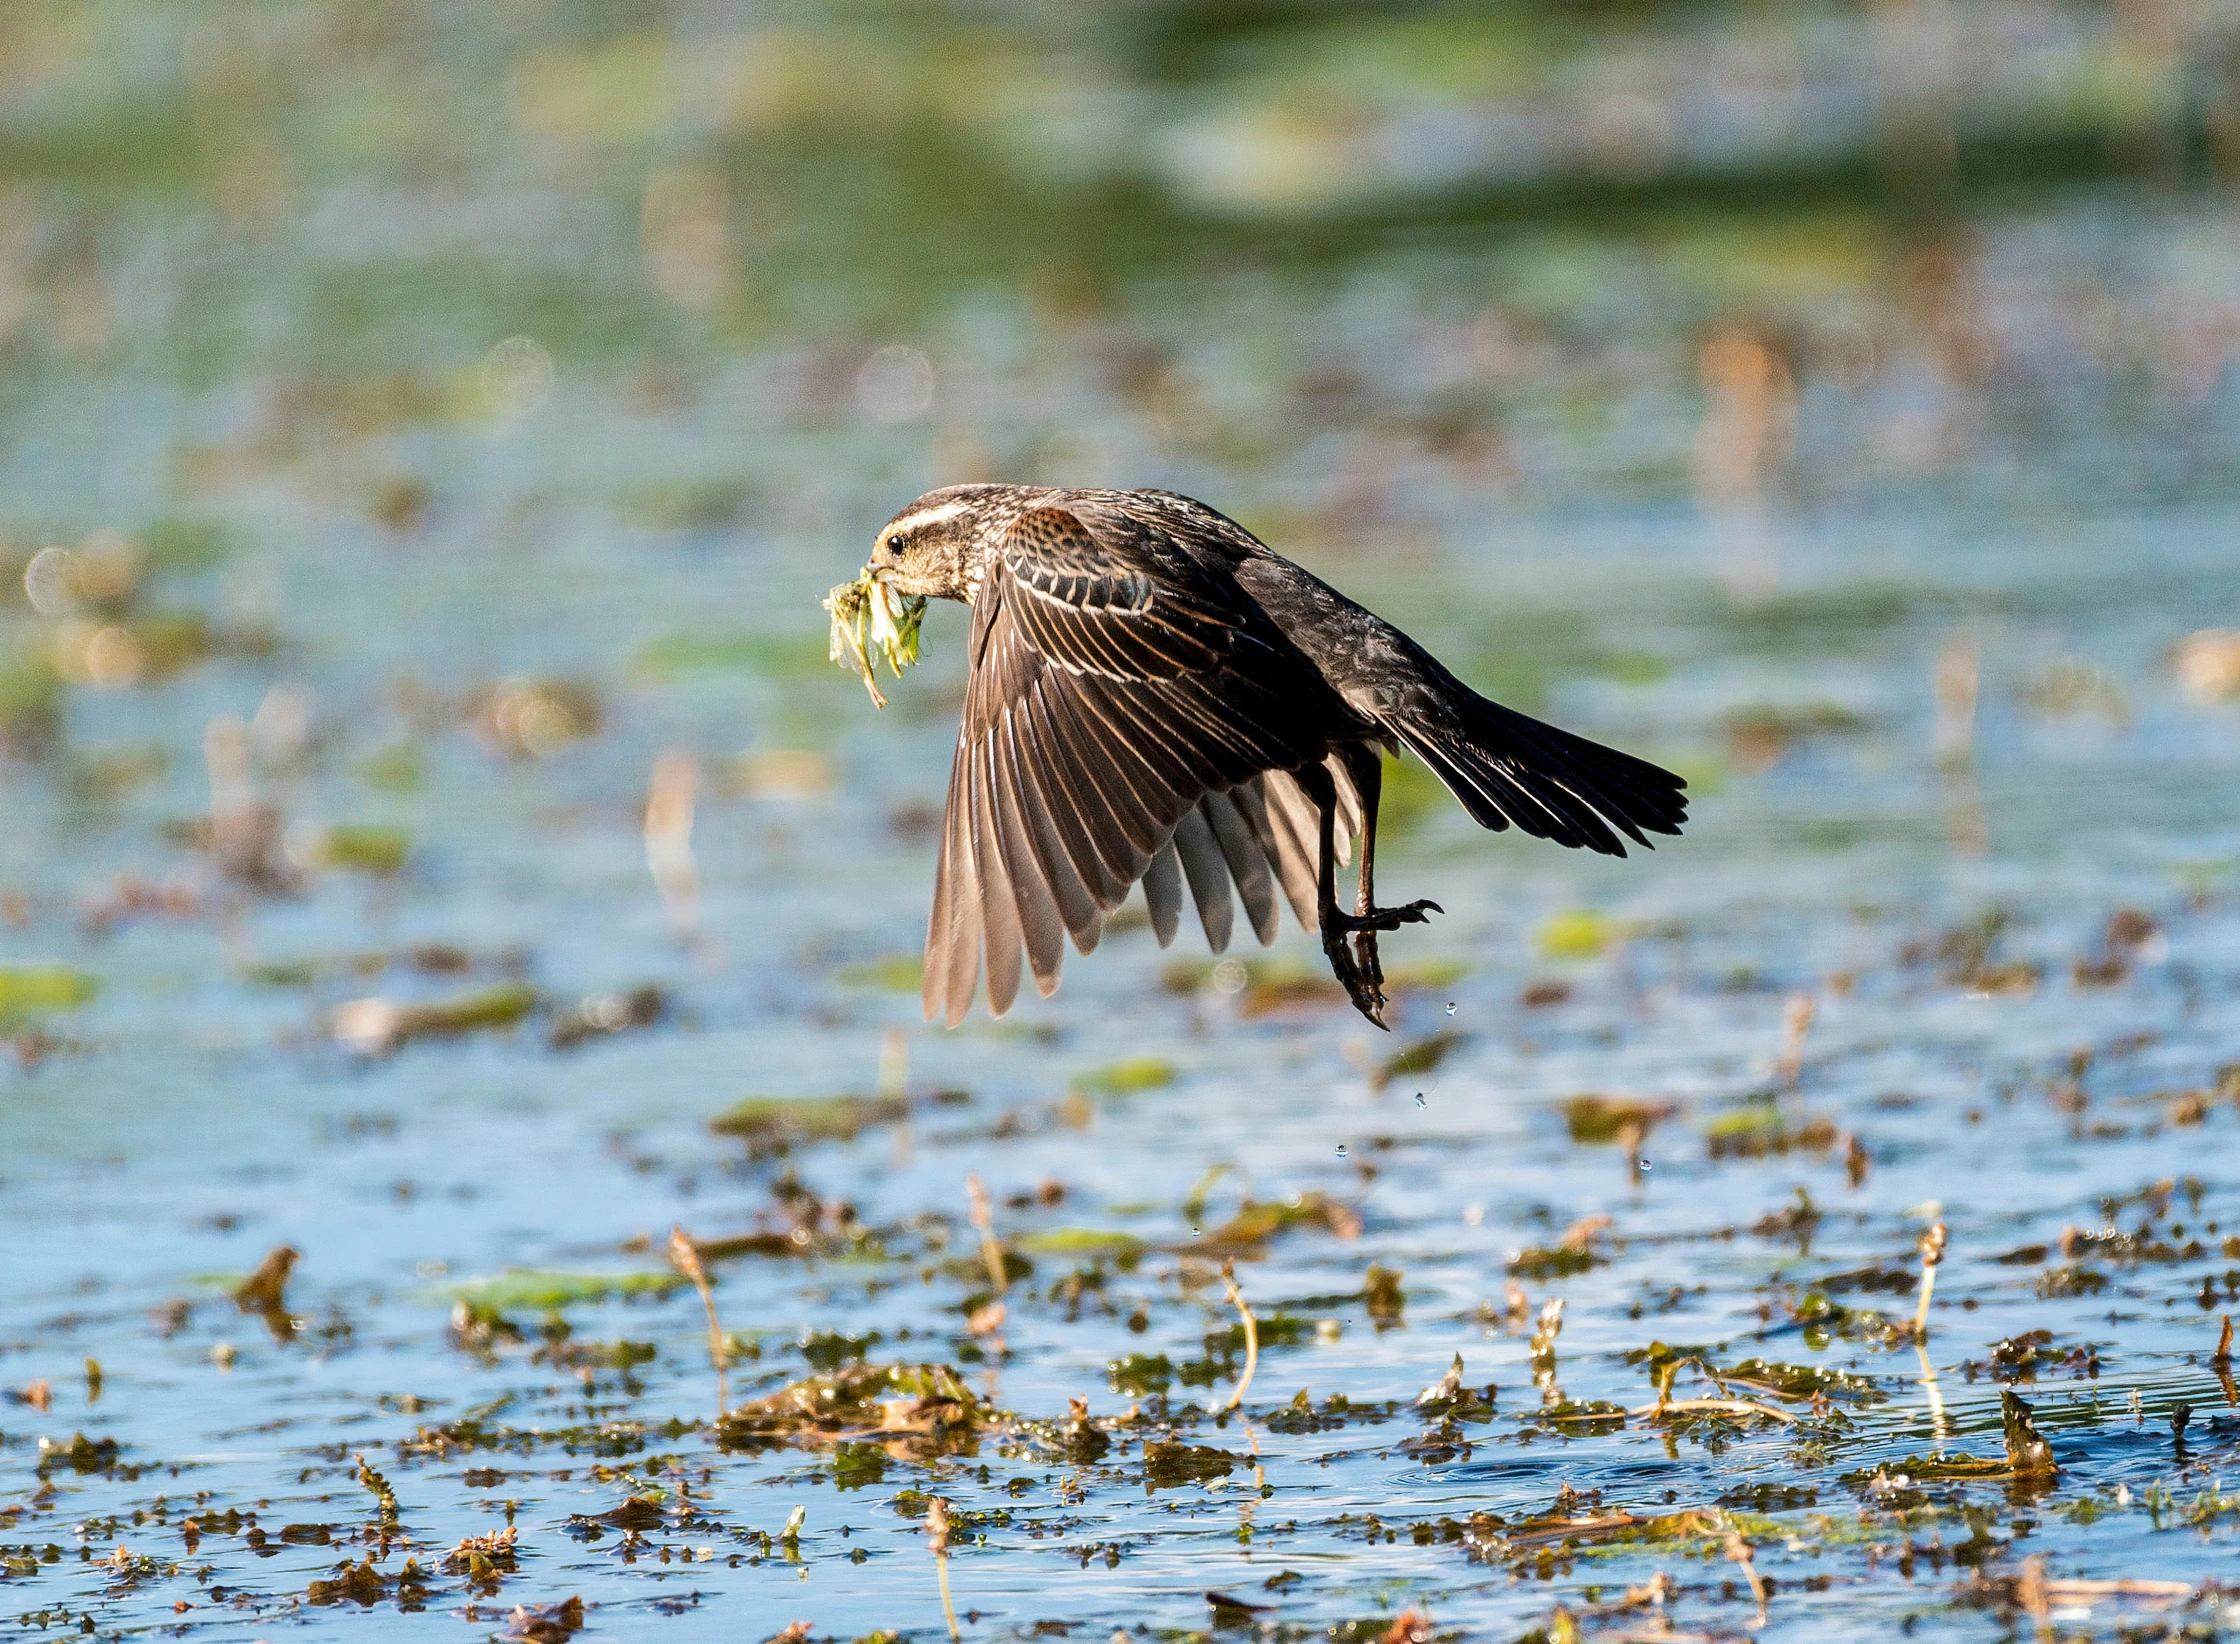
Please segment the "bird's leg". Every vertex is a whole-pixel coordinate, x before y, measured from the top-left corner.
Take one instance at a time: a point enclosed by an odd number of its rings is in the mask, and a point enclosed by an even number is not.
[[[1335,892],[1337,795],[1334,782],[1327,768],[1319,762],[1292,773],[1318,811],[1317,921],[1323,949],[1333,973],[1357,1009],[1376,1026],[1385,1027],[1380,1014],[1385,1002],[1382,992],[1362,971],[1348,940],[1352,928],[1338,910]]]
[[[1357,744],[1345,747],[1340,753],[1361,802],[1362,831],[1355,914],[1343,921],[1352,929],[1357,962],[1370,984],[1380,990],[1384,979],[1376,939],[1377,932],[1396,930],[1402,923],[1423,922],[1429,912],[1444,912],[1436,902],[1419,900],[1398,908],[1378,908],[1373,900],[1377,826],[1381,797],[1382,758],[1375,747]]]
[[[1368,918],[1374,910],[1374,870],[1377,822],[1381,793],[1382,760],[1373,749],[1347,749],[1343,755],[1348,773],[1357,791],[1361,812],[1361,832],[1355,915]],[[1375,928],[1356,931],[1352,938],[1357,963],[1371,987],[1381,995],[1384,978]]]
[[[1386,1001],[1374,934],[1426,919],[1426,911],[1441,911],[1431,902],[1417,902],[1401,908],[1384,909],[1373,906],[1373,825],[1378,791],[1377,773],[1363,777],[1359,761],[1348,755],[1349,775],[1361,792],[1364,808],[1364,853],[1356,913],[1348,915],[1339,911],[1335,893],[1336,862],[1335,839],[1338,805],[1335,783],[1327,767],[1319,763],[1292,772],[1304,792],[1317,806],[1319,823],[1317,893],[1317,913],[1323,948],[1334,975],[1362,1015],[1381,1028],[1387,1026],[1382,1016]],[[1375,760],[1374,750],[1368,750],[1367,760]]]

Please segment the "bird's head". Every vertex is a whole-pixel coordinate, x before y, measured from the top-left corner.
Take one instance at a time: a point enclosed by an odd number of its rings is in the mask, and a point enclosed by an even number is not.
[[[866,569],[899,593],[970,602],[993,552],[1032,494],[1025,487],[974,483],[929,491],[898,512],[877,533]]]

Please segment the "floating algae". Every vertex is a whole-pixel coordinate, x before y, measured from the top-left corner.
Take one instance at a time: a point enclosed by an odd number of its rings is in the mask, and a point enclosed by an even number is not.
[[[866,570],[853,581],[835,586],[821,603],[830,615],[829,659],[835,664],[850,668],[860,676],[877,707],[888,705],[875,680],[876,663],[882,656],[895,676],[919,660],[919,632],[926,604],[924,597],[899,595]]]
[[[890,1440],[930,1441],[935,1454],[970,1442],[979,1429],[1002,1419],[1002,1413],[971,1390],[953,1368],[939,1363],[897,1363],[884,1365],[851,1365],[795,1382],[730,1409],[718,1424],[718,1442],[726,1448],[747,1448],[788,1439],[813,1444],[871,1435]]]
[[[901,1098],[857,1095],[798,1097],[757,1095],[745,1097],[709,1121],[709,1128],[714,1134],[744,1138],[750,1145],[750,1155],[760,1157],[782,1154],[794,1147],[827,1141],[851,1141],[866,1128],[898,1122],[909,1117],[909,1104]]]

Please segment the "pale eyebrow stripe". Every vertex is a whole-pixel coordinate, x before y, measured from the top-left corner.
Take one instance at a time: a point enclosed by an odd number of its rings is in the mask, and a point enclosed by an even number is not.
[[[953,502],[910,514],[891,522],[886,531],[905,533],[952,518],[968,510],[968,504],[961,502]]]

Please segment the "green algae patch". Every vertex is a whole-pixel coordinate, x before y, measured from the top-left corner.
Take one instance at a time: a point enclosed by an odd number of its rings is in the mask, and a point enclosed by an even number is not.
[[[835,972],[835,980],[846,986],[871,988],[881,991],[908,994],[920,991],[923,979],[923,960],[919,955],[890,955],[878,959],[845,965]]]
[[[1114,1392],[1129,1396],[1140,1396],[1164,1391],[1172,1385],[1175,1373],[1173,1362],[1167,1355],[1136,1353],[1108,1362],[1107,1375]]]
[[[842,1491],[873,1486],[884,1482],[888,1458],[885,1452],[872,1442],[840,1441],[835,1444],[832,1456],[832,1467],[835,1487]]]
[[[223,524],[209,520],[167,516],[151,522],[139,532],[139,546],[149,572],[194,573],[215,567],[229,556],[233,548],[232,536]]]
[[[1128,1058],[1076,1073],[1070,1082],[1072,1088],[1084,1094],[1120,1097],[1171,1085],[1179,1074],[1173,1062],[1158,1057],[1140,1056]]]
[[[836,1370],[852,1363],[861,1363],[867,1359],[869,1350],[883,1340],[882,1333],[875,1331],[858,1335],[840,1331],[822,1331],[808,1333],[795,1343],[796,1348],[813,1368],[826,1371]]]
[[[1755,1099],[1741,1107],[1712,1117],[1705,1128],[1707,1148],[1711,1158],[1759,1158],[1784,1155],[1794,1150],[1822,1151],[1835,1145],[1837,1131],[1832,1119],[1817,1115],[1788,1115],[1771,1099]]]
[[[1358,1213],[1316,1190],[1278,1202],[1244,1199],[1229,1220],[1189,1243],[1189,1248],[1206,1255],[1254,1255],[1279,1235],[1300,1228],[1321,1228],[1347,1240],[1358,1236],[1362,1226]]]
[[[1890,1395],[1870,1379],[1829,1368],[1795,1365],[1752,1357],[1728,1369],[1711,1372],[1720,1383],[1790,1400],[1805,1401],[1818,1396],[1847,1399],[1864,1404],[1885,1402]]]
[[[1618,921],[1593,910],[1570,910],[1553,916],[1543,923],[1537,938],[1538,950],[1548,958],[1578,960],[1597,958],[1624,935],[1624,930]]]
[[[1379,1064],[1372,1074],[1371,1081],[1376,1089],[1383,1090],[1393,1079],[1428,1074],[1439,1068],[1453,1051],[1465,1041],[1465,1035],[1449,1027],[1405,1046]]]
[[[1610,1401],[1565,1399],[1531,1413],[1526,1420],[1548,1430],[1572,1436],[1606,1436],[1625,1430],[1629,1415],[1625,1407]]]
[[[242,981],[253,986],[271,988],[309,988],[318,984],[325,968],[324,962],[313,957],[283,960],[257,961],[242,964],[237,973]]]
[[[1832,1300],[1823,1291],[1809,1291],[1792,1309],[1791,1322],[1802,1326],[1804,1343],[1815,1351],[1823,1350],[1830,1340],[1839,1338],[1883,1345],[1894,1344],[1912,1338],[1911,1319],[1898,1319],[1871,1309],[1852,1309]]]
[[[403,870],[411,850],[411,835],[403,828],[381,824],[334,824],[326,828],[319,844],[319,859],[324,866],[340,871],[362,873],[378,877],[393,877]]]
[[[66,692],[64,679],[44,661],[0,660],[0,750],[33,757],[52,748],[60,739],[63,724]]]
[[[720,1419],[717,1438],[727,1448],[748,1448],[760,1443],[787,1441],[819,1442],[870,1437],[925,1440],[941,1450],[969,1440],[984,1428],[1009,1418],[973,1391],[953,1367],[935,1363],[896,1363],[881,1365],[852,1364],[802,1379],[729,1409]]]
[[[122,1446],[114,1437],[91,1440],[81,1431],[75,1431],[69,1443],[61,1443],[41,1436],[38,1441],[37,1477],[47,1479],[57,1466],[67,1466],[74,1474],[85,1475],[108,1472],[118,1466]]]
[[[99,980],[91,975],[60,964],[22,967],[0,967],[0,1031],[10,1030],[47,1013],[76,1010],[91,1002],[99,994]]]
[[[744,1258],[749,1256],[778,1258],[809,1255],[814,1245],[814,1236],[805,1229],[800,1229],[798,1239],[790,1233],[766,1232],[696,1239],[692,1242],[700,1259],[707,1263]]]
[[[534,1010],[539,1000],[534,988],[525,983],[509,983],[487,988],[444,1003],[413,1008],[406,1012],[412,1036],[451,1036],[514,1025]]]
[[[1404,1273],[1400,1270],[1387,1268],[1373,1263],[1367,1270],[1362,1297],[1363,1303],[1380,1330],[1398,1323],[1405,1308]]]
[[[2014,1470],[2004,1458],[1983,1458],[1964,1452],[1925,1456],[1912,1456],[1868,1470],[1844,1474],[1840,1482],[1855,1488],[1884,1489],[1901,1481],[1936,1482],[2009,1479],[2015,1476]]]
[[[360,1563],[343,1562],[330,1579],[313,1580],[306,1591],[305,1602],[314,1607],[328,1607],[349,1603],[368,1608],[393,1598],[401,1609],[422,1610],[430,1595],[428,1574],[410,1557],[394,1576],[376,1568],[374,1556],[369,1552]]]
[[[1577,1246],[1531,1247],[1521,1250],[1507,1262],[1506,1270],[1511,1276],[1539,1281],[1574,1276],[1607,1264],[1609,1259],[1582,1244]]]
[[[525,982],[502,983],[439,1003],[402,1004],[379,996],[355,1000],[337,1007],[331,1022],[332,1037],[347,1047],[369,1057],[384,1056],[415,1040],[452,1038],[515,1026],[535,1011],[540,999],[535,989]]]
[[[1147,1490],[1225,1478],[1243,1463],[1243,1458],[1214,1447],[1172,1442],[1146,1444],[1142,1450]]]
[[[1571,1097],[1560,1105],[1570,1139],[1582,1145],[1606,1145],[1621,1142],[1630,1132],[1644,1141],[1656,1125],[1676,1114],[1676,1107],[1669,1103],[1588,1093]]]
[[[638,1295],[665,1295],[687,1282],[674,1272],[591,1273],[515,1268],[498,1275],[460,1282],[443,1293],[451,1299],[478,1310],[499,1314],[509,1310],[554,1311],[570,1305]]]
[[[1074,1227],[1064,1227],[1021,1234],[1011,1242],[1019,1248],[1035,1254],[1092,1256],[1109,1255],[1125,1259],[1139,1255],[1148,1248],[1147,1241],[1136,1235],[1117,1230]]]
[[[764,1157],[823,1141],[851,1141],[866,1129],[907,1119],[909,1106],[903,1098],[843,1095],[826,1097],[749,1096],[709,1121],[712,1133],[746,1140],[751,1156]]]
[[[586,1341],[568,1338],[543,1346],[531,1355],[531,1362],[549,1364],[557,1368],[582,1369],[630,1370],[659,1358],[659,1346],[652,1342],[621,1339],[610,1341]]]
[[[1492,1513],[1474,1513],[1465,1525],[1447,1519],[1421,1540],[1460,1540],[1483,1558],[1548,1573],[1550,1554],[1606,1554],[1628,1549],[1680,1552],[1714,1550],[1733,1532],[1765,1533],[1777,1525],[1719,1509],[1690,1509],[1668,1513],[1646,1514],[1604,1505],[1600,1490],[1575,1492],[1566,1484],[1546,1511],[1512,1521]]]
[[[359,761],[356,769],[361,780],[378,791],[396,794],[416,793],[424,787],[427,779],[427,761],[419,746],[401,741],[376,750]]]
[[[983,1251],[975,1250],[970,1254],[952,1257],[937,1263],[935,1271],[969,1286],[984,1286],[989,1278],[988,1258]],[[1017,1249],[998,1245],[1006,1285],[1020,1282],[1032,1276],[1035,1264]],[[993,1299],[992,1293],[983,1288],[968,1296],[963,1305],[967,1312]]]

